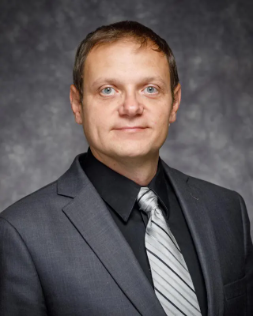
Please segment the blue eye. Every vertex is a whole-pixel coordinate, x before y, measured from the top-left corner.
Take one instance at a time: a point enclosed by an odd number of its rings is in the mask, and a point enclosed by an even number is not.
[[[149,86],[145,88],[145,90],[148,89],[147,92],[149,93],[153,93],[157,92],[157,89],[156,88],[152,86]]]
[[[107,87],[103,89],[102,88],[101,92],[106,95],[113,95],[111,93],[113,92],[113,88],[111,87]]]

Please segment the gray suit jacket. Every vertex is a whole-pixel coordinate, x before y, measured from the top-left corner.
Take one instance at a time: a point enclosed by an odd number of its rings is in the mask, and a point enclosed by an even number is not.
[[[0,315],[158,315],[165,314],[151,286],[129,246],[111,217],[105,204],[81,168],[77,155],[68,171],[56,181],[20,200],[0,214]],[[209,315],[247,315],[252,313],[252,248],[250,236],[250,227],[244,200],[238,193],[190,176],[170,167],[163,162],[167,175],[175,190],[192,235],[201,265],[206,285]]]

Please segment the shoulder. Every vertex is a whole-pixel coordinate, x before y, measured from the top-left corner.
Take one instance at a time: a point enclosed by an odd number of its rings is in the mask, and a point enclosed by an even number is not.
[[[188,183],[192,188],[196,190],[207,204],[209,208],[210,207],[214,208],[214,210],[218,210],[222,213],[232,214],[232,215],[236,214],[240,215],[240,211],[242,210],[242,205],[244,204],[244,200],[240,193],[234,190],[199,178],[193,176],[189,176]]]
[[[209,213],[211,219],[218,223],[219,221],[229,227],[235,227],[241,230],[243,222],[247,223],[248,213],[243,197],[236,191],[199,178],[193,176],[189,176],[187,182],[191,190],[206,206]]]
[[[0,214],[0,220],[3,219],[14,226],[21,227],[25,225],[30,226],[36,222],[37,223],[44,220],[43,219],[47,216],[54,214],[56,210],[61,209],[70,199],[65,197],[57,195],[57,180],[49,184],[22,198],[14,203],[8,207],[2,212]]]
[[[218,198],[220,197],[225,198],[234,199],[232,198],[239,200],[240,194],[238,193],[234,190],[214,183],[207,180],[202,179],[179,170],[171,167],[167,165],[164,161],[160,160],[163,162],[163,168],[164,166],[166,172],[169,176],[171,179],[178,180],[178,184],[186,183],[190,187],[192,188],[203,197],[209,197],[213,199],[217,197]]]
[[[235,214],[235,213],[239,214],[241,206],[243,202],[243,198],[239,193],[234,190],[194,176],[169,166],[165,163],[163,163],[166,172],[170,178],[182,191],[187,190],[193,196],[206,204],[209,210],[217,211],[230,211]]]
[[[79,156],[84,154],[79,154],[74,159],[70,167],[56,180],[48,184],[34,192],[24,197],[7,208],[0,214],[0,219],[4,219],[12,224],[16,224],[20,227],[27,227],[30,225],[39,225],[40,221],[42,223],[60,217],[60,212],[64,206],[70,202],[71,198],[75,196],[87,181],[81,168],[79,165]]]
[[[234,198],[239,199],[240,194],[235,191],[235,190],[213,183],[209,181],[192,176],[188,176],[188,182],[191,186],[196,188],[205,195],[213,198],[216,197],[218,198],[219,196],[225,198],[233,199]]]
[[[238,237],[241,239],[244,235],[248,242],[250,235],[250,225],[248,213],[245,202],[242,196],[236,191],[222,186],[184,173],[176,169],[171,168],[169,169],[174,170],[173,174],[184,181],[187,186],[183,187],[184,191],[187,190],[197,203],[197,208],[201,207],[201,210],[208,214],[209,218],[218,234],[223,230],[224,234],[228,233],[229,237]]]

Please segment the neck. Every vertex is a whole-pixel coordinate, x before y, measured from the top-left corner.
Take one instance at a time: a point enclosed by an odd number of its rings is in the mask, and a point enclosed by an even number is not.
[[[107,156],[101,153],[97,152],[94,148],[90,147],[91,151],[95,158],[113,170],[131,180],[141,186],[147,186],[156,174],[158,165],[159,155],[158,151],[154,156],[147,158],[142,157],[136,158],[121,158],[117,160],[116,158]]]

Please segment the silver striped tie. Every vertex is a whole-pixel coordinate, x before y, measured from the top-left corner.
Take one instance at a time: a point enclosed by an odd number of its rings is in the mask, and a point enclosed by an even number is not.
[[[194,287],[194,286],[184,259],[176,240],[166,222],[162,212],[158,205],[158,199],[154,192],[147,187],[141,187],[137,200],[140,210],[142,210],[148,214],[149,220],[146,228],[145,241],[145,245],[151,269],[155,293],[168,316],[201,316],[201,313]]]

